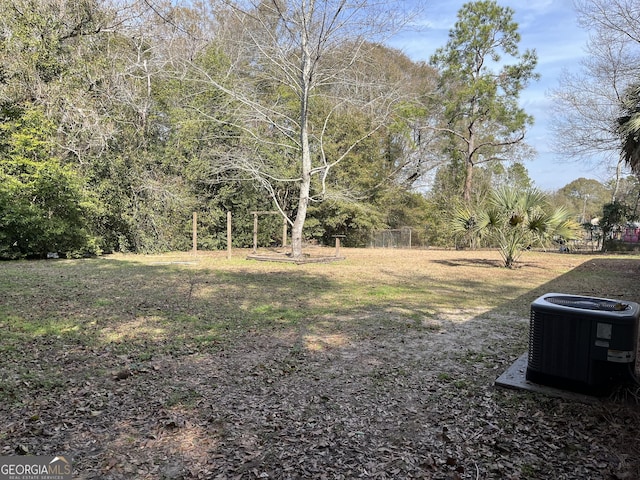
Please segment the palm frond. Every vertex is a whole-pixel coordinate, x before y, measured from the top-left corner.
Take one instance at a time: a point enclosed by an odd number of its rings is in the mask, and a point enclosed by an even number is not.
[[[468,207],[464,206],[459,206],[454,209],[453,216],[451,220],[450,226],[454,234],[455,233],[467,233],[476,229],[476,223],[475,214]]]
[[[617,132],[622,142],[621,149],[622,157],[636,174],[640,173],[640,86],[635,86],[630,90],[622,104],[622,109],[624,114],[617,119],[618,123]]]

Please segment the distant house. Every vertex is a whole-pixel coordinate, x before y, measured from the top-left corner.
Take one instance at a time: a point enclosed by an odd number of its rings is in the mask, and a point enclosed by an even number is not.
[[[625,226],[622,231],[621,240],[626,243],[638,243],[640,236],[640,222],[633,222]]]

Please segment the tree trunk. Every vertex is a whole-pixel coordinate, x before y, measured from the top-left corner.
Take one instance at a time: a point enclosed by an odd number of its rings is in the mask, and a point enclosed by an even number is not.
[[[622,155],[617,162],[614,188],[612,194],[612,202],[616,202],[618,194],[620,185],[620,183],[622,176],[622,168],[624,160]]]
[[[309,143],[308,120],[308,107],[311,85],[311,73],[312,65],[310,52],[308,50],[308,43],[307,32],[303,30],[301,44],[302,50],[300,83],[301,91],[300,118],[301,171],[301,175],[298,206],[295,219],[292,228],[292,258],[301,258],[303,254],[302,250],[303,238],[303,229],[306,218],[310,195],[311,177],[311,153]]]
[[[463,194],[463,199],[465,204],[469,205],[471,201],[473,174],[474,163],[473,162],[473,156],[475,145],[475,135],[473,125],[469,127],[469,138],[467,146],[466,159],[466,167],[465,180]]]
[[[291,239],[292,237],[292,258],[302,258],[303,229],[306,218],[307,210],[309,199],[311,179],[310,172],[311,158],[308,146],[308,134],[305,127],[302,134],[306,137],[306,149],[303,142],[302,165],[302,178],[300,184],[299,200],[295,220],[292,226]]]
[[[465,184],[464,182],[463,199],[465,204],[469,205],[471,201],[472,182],[473,172],[474,167],[471,159],[467,159],[466,165]]]

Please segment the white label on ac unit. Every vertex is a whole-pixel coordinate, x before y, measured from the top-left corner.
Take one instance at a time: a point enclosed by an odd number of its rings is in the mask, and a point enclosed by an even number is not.
[[[608,350],[607,360],[611,362],[622,363],[631,363],[634,359],[634,352],[632,351]]]
[[[608,348],[610,344],[609,341],[601,340],[596,340],[595,342],[595,346],[600,347]]]
[[[597,338],[610,340],[612,336],[612,326],[611,324],[601,323],[597,323]]]

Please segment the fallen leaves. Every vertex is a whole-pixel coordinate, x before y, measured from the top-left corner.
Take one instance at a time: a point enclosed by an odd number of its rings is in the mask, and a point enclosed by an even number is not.
[[[638,470],[637,459],[626,449],[637,436],[638,414],[624,403],[585,405],[492,388],[492,355],[479,343],[483,356],[463,351],[444,359],[438,352],[448,341],[447,336],[425,332],[417,334],[407,333],[402,343],[389,334],[374,341],[351,345],[349,352],[292,352],[283,342],[272,344],[270,338],[250,337],[222,354],[214,352],[177,357],[158,357],[134,368],[128,358],[99,355],[95,358],[117,366],[125,362],[127,375],[117,376],[104,369],[103,377],[71,382],[63,398],[24,398],[21,410],[2,408],[12,418],[3,431],[3,453],[36,454],[71,451],[77,462],[78,478],[165,478],[170,479],[249,478],[395,478],[454,479],[497,478],[574,478],[631,479]],[[462,357],[479,358],[486,368],[460,369]],[[408,344],[424,353],[407,357],[403,352]],[[450,335],[465,334],[452,326]],[[23,412],[22,421],[14,417],[17,411]]]
[[[54,333],[33,334],[26,349],[2,344],[0,395],[0,455],[71,454],[78,479],[306,479],[552,479],[632,480],[640,477],[640,420],[633,388],[591,405],[492,387],[494,381],[526,347],[527,318],[476,306],[410,308],[402,302],[375,308],[363,304],[337,313],[330,311],[276,326],[242,318],[252,307],[251,298],[215,297],[217,288],[241,291],[214,281],[206,299],[194,294],[187,306],[178,304],[180,289],[162,289],[144,278],[145,268],[133,269],[143,292],[130,304],[122,300],[108,305],[111,317],[96,318],[91,311],[79,314],[88,335],[60,335],[52,321],[45,326]],[[215,326],[207,317],[214,307],[183,313],[203,302],[227,302],[224,336],[211,333]],[[174,334],[169,340],[134,321],[145,311],[167,313],[162,325]],[[119,320],[133,341],[109,343],[88,334]],[[264,286],[275,285],[259,273],[252,288],[262,305],[270,303]],[[405,276],[413,288],[424,288],[418,269]],[[277,300],[283,304],[296,286],[294,276]],[[0,323],[4,339],[15,333],[14,321]],[[297,312],[305,312],[302,294],[292,294]],[[175,286],[165,277],[151,277],[165,287]],[[462,265],[455,267],[455,274],[468,279]],[[72,309],[70,292],[65,292],[65,308]],[[313,288],[327,288],[326,282],[317,280]],[[56,302],[47,298],[45,307],[52,309]],[[212,335],[209,341],[199,341],[200,336]]]

